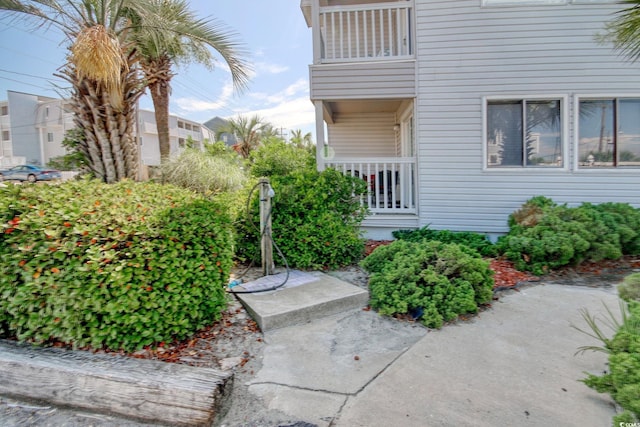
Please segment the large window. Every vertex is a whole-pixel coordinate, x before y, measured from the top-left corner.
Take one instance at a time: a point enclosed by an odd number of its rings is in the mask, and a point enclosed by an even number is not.
[[[640,166],[640,98],[610,98],[608,99],[580,99],[579,105],[578,165],[582,168]]]
[[[491,100],[487,102],[486,144],[487,166],[491,168],[508,167],[563,167],[562,119],[561,104],[561,99],[535,99],[533,100]]]

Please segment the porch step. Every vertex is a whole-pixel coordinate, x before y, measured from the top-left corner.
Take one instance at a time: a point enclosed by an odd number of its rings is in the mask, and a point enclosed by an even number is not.
[[[368,304],[368,292],[361,288],[320,272],[303,272],[294,270],[289,273],[289,279],[285,285],[274,291],[256,293],[236,294],[238,298],[263,332],[275,329],[309,321],[341,312],[364,307]],[[286,277],[286,272],[275,275],[269,276],[235,287],[234,290],[250,290],[269,289],[283,282]]]
[[[39,348],[0,339],[0,395],[27,401],[39,401],[58,406],[76,408],[98,413],[103,413],[165,425],[210,425],[220,409],[224,408],[231,393],[233,373],[209,368],[198,368],[179,364],[86,352],[49,348]]]

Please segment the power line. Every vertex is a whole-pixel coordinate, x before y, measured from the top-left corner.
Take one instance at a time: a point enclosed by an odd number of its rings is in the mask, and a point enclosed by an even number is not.
[[[16,71],[7,70],[3,69],[0,69],[0,72],[3,72],[13,74],[30,77],[45,80],[51,83],[51,79],[53,78],[54,79],[59,81],[63,81],[65,80],[55,77],[56,76],[50,77],[45,77],[29,74]]]

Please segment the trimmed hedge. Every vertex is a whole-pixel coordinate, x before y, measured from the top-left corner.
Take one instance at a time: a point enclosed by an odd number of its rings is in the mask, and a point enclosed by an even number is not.
[[[19,339],[41,344],[58,341],[72,344],[76,347],[90,346],[131,351],[160,342],[184,338],[218,318],[226,305],[225,287],[232,264],[232,228],[224,206],[201,199],[193,193],[173,186],[144,183],[123,182],[108,185],[93,181],[67,181],[59,185],[10,185],[0,191],[0,336],[15,336]]]
[[[370,306],[385,315],[405,314],[409,313],[427,326],[438,328],[442,326],[444,322],[453,320],[461,314],[478,312],[478,306],[491,302],[494,283],[488,261],[483,260],[477,251],[463,245],[434,241],[412,242],[398,239],[389,245],[379,247],[361,262],[361,266],[371,273],[369,282],[371,297]]]
[[[453,232],[449,230],[435,230],[429,229],[429,225],[416,230],[400,230],[392,232],[393,237],[397,239],[418,242],[426,240],[431,241],[439,241],[445,243],[455,243],[467,246],[476,250],[482,255],[486,257],[495,257],[498,253],[497,247],[490,241],[486,235],[472,232]]]
[[[605,259],[617,259],[627,254],[640,254],[640,211],[624,203],[606,203],[598,205],[586,203],[574,208],[556,204],[550,199],[543,197],[535,197],[525,203],[521,209],[509,216],[510,232],[499,240],[498,245],[507,257],[512,260],[518,269],[530,271],[536,274],[544,274],[555,268],[571,264],[577,264],[585,260],[598,261]]]

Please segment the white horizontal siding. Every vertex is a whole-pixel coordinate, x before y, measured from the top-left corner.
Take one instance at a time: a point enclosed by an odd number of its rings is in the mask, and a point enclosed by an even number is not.
[[[394,123],[395,125],[395,114],[391,113],[336,113],[334,117],[334,124],[328,126],[328,138],[330,145],[334,150],[336,159],[372,157],[395,157],[396,153]]]
[[[458,0],[436,1],[416,0],[418,97],[416,104],[416,124],[419,164],[419,199],[420,225],[431,224],[432,228],[499,233],[507,232],[507,216],[532,196],[545,195],[560,203],[578,204],[582,202],[600,203],[610,201],[628,202],[640,208],[640,169],[583,171],[573,169],[573,150],[563,153],[569,164],[565,170],[547,168],[504,170],[483,170],[482,99],[486,96],[521,96],[550,95],[567,97],[569,147],[574,147],[573,102],[575,96],[590,94],[640,94],[640,66],[622,61],[610,47],[595,42],[595,35],[621,6],[610,4],[569,4],[562,6],[480,7],[480,0]]]
[[[415,60],[403,61],[370,62],[364,63],[350,64],[310,65],[311,83],[311,100],[394,98],[406,98],[415,97],[416,91]]]

